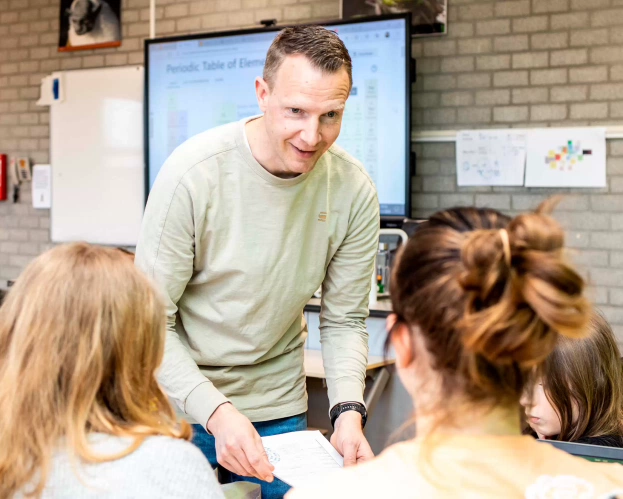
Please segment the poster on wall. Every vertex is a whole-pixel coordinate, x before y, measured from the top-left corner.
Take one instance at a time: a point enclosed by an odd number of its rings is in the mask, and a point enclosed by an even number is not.
[[[460,131],[457,135],[456,149],[457,167],[457,182],[459,186],[523,186],[525,169],[527,139],[525,130],[468,130]]]
[[[341,18],[346,19],[354,17],[395,14],[397,13],[412,12],[412,36],[442,35],[447,33],[447,0],[340,0]]]
[[[561,129],[543,129],[531,130],[528,137],[528,148],[525,187],[573,187],[598,188],[607,186],[606,171],[606,128],[563,128]]]
[[[121,0],[60,0],[60,15],[59,52],[96,49],[101,48],[117,47],[121,45]]]

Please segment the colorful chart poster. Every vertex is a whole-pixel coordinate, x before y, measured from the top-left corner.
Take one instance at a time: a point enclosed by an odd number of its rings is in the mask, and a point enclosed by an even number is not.
[[[539,129],[531,130],[528,136],[528,148],[525,187],[561,187],[598,188],[607,186],[606,173],[606,128],[569,128],[567,129]]]

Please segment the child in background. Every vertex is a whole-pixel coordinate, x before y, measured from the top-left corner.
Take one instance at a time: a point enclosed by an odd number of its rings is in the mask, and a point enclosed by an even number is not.
[[[0,498],[29,496],[63,498],[113,497],[118,498],[198,498],[221,499],[223,494],[205,457],[189,442],[191,431],[188,424],[178,422],[166,397],[156,381],[155,372],[163,357],[166,319],[163,305],[148,281],[134,266],[128,255],[116,249],[96,247],[82,243],[55,247],[38,257],[27,267],[12,288],[0,310],[0,483]]]
[[[595,312],[590,321],[590,336],[577,340],[561,337],[554,350],[536,371],[532,387],[520,401],[524,407],[528,424],[539,438],[615,447],[623,447],[623,366],[613,332],[604,317]]]
[[[584,281],[563,257],[564,234],[558,223],[547,215],[548,204],[536,213],[521,215],[512,219],[490,209],[458,208],[434,214],[409,240],[397,260],[391,282],[391,297],[394,313],[387,321],[399,376],[414,401],[416,439],[391,446],[372,461],[341,470],[308,489],[292,490],[287,499],[372,498],[399,498],[476,497],[480,498],[609,497],[623,486],[623,467],[617,464],[591,463],[521,434],[520,399],[533,367],[542,363],[561,337],[575,338],[585,336],[591,308],[583,293]]]

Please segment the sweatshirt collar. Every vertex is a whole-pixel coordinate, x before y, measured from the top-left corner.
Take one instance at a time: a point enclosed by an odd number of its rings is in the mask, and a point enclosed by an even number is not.
[[[296,177],[287,179],[278,177],[267,171],[254,157],[251,150],[246,133],[245,126],[248,122],[261,117],[263,115],[257,115],[244,118],[238,122],[236,130],[236,144],[239,151],[243,157],[246,163],[254,173],[270,184],[277,186],[291,186],[296,185],[306,180],[310,173],[305,173],[301,174]],[[319,161],[323,160],[320,157]]]

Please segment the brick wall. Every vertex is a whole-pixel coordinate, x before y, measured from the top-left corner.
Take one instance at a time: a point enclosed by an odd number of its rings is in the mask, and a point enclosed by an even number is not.
[[[36,106],[41,78],[53,71],[143,63],[143,40],[149,35],[149,0],[122,0],[123,41],[120,48],[64,53],[57,53],[60,2],[56,0],[0,0],[0,153],[29,156],[33,162],[45,163],[49,161],[49,108]],[[284,22],[297,22],[313,19],[333,19],[339,16],[339,6],[336,1],[256,0],[197,0],[193,1],[157,0],[156,27],[158,36],[258,26],[259,20],[275,18]],[[5,287],[7,279],[14,279],[32,258],[50,247],[49,234],[49,210],[33,210],[29,185],[23,185],[19,203],[0,202],[0,288]]]
[[[481,0],[449,0],[449,36],[437,39],[416,40],[412,46],[414,55],[418,60],[418,78],[413,95],[413,121],[415,130],[508,127],[577,126],[591,125],[623,126],[623,0],[523,0],[503,1]],[[469,188],[459,188],[456,184],[454,143],[419,143],[414,146],[419,159],[413,190],[413,215],[423,217],[439,209],[455,205],[475,205],[496,208],[510,214],[533,208],[553,193],[567,193],[567,197],[555,215],[568,231],[568,241],[575,259],[592,285],[592,297],[612,323],[619,339],[623,343],[623,140],[609,140],[608,145],[608,187],[603,189]]]
[[[415,130],[454,129],[473,127],[523,127],[588,125],[621,125],[623,116],[623,0],[449,0],[449,36],[413,41],[413,54],[418,60],[418,79],[413,92],[413,121]],[[416,143],[419,162],[413,188],[413,216],[425,216],[438,209],[458,204],[496,207],[510,214],[531,208],[553,192],[568,192],[570,197],[561,206],[557,216],[569,230],[569,241],[576,259],[593,285],[593,294],[623,340],[623,139],[608,142],[608,188],[566,191],[517,188],[457,188],[453,143]],[[0,151],[15,155],[27,155],[35,162],[48,162],[48,109],[35,107],[40,79],[50,71],[143,63],[142,41],[149,33],[148,0],[123,0],[123,43],[120,48],[61,54],[57,52],[59,2],[50,0],[0,0]],[[163,35],[254,26],[260,19],[275,18],[282,22],[337,18],[339,1],[283,0],[157,0],[157,35]],[[0,285],[18,275],[26,262],[49,246],[49,213],[45,210],[33,210],[28,186],[24,187],[20,204],[0,203]]]

